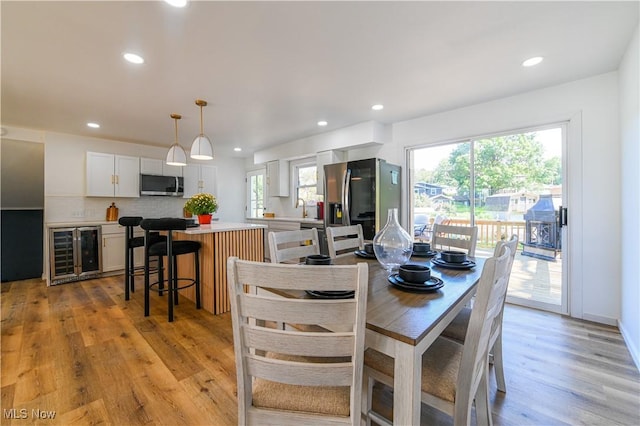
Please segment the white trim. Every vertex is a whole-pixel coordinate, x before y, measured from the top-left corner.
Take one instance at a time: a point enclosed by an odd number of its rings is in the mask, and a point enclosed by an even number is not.
[[[290,183],[292,190],[291,198],[292,206],[297,209],[298,197],[298,169],[306,167],[317,167],[317,157],[313,156],[290,161]],[[303,187],[317,187],[317,179],[318,175],[316,171],[316,182],[314,185],[304,186]],[[309,200],[305,200],[305,205],[308,205]]]
[[[556,305],[545,303],[528,301],[524,299],[520,302],[515,302],[515,298],[507,297],[508,302],[573,316],[571,317],[582,318],[583,303],[582,270],[575,265],[581,265],[583,260],[582,239],[582,216],[579,212],[583,212],[582,167],[582,110],[577,112],[562,114],[558,117],[550,118],[538,124],[529,125],[477,135],[465,136],[444,141],[420,142],[405,147],[405,162],[408,172],[404,181],[408,190],[403,192],[403,199],[404,205],[409,205],[413,192],[413,187],[410,176],[413,174],[410,153],[417,149],[467,142],[518,133],[524,133],[561,127],[562,133],[563,206],[568,208],[568,225],[564,232],[563,247],[570,256],[563,256],[561,305]],[[413,206],[409,206],[405,214],[406,224],[412,224]]]
[[[513,305],[522,306],[534,309],[555,313],[562,315],[562,306],[557,304],[553,304],[544,302],[516,297],[510,296],[506,296],[506,303]]]
[[[266,208],[267,199],[266,194],[267,190],[266,177],[266,168],[262,167],[264,168],[250,170],[245,173],[245,213],[244,215],[246,219],[254,219],[258,217],[251,217],[250,214],[251,196],[250,192],[251,186],[251,182],[250,184],[251,177],[256,176],[263,175],[263,195],[262,199],[263,211],[267,211]]]
[[[589,321],[612,326],[617,326],[618,324],[618,320],[613,318],[610,318],[598,315],[591,314],[587,313],[583,313],[583,315],[582,319]]]
[[[633,346],[633,341],[624,327],[622,322],[619,320],[617,320],[617,325],[624,340],[628,350],[635,364],[637,369],[640,370],[640,354]]]

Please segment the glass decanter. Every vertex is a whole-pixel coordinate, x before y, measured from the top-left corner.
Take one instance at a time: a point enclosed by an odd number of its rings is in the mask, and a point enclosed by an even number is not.
[[[413,239],[408,232],[403,229],[398,221],[398,208],[392,208],[388,210],[388,217],[386,225],[374,236],[373,241],[374,252],[379,263],[390,273],[409,261],[412,253],[413,245]]]

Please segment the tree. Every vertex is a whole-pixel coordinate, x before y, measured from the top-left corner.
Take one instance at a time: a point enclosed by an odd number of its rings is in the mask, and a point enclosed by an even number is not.
[[[544,146],[535,139],[535,133],[511,135],[479,140],[474,143],[475,183],[476,193],[482,192],[494,194],[501,190],[515,191],[535,188],[544,185],[560,183],[560,159],[556,157],[548,160],[543,160]],[[468,194],[470,186],[470,143],[465,143],[460,145],[450,153],[449,158],[441,163],[435,171],[434,176],[439,183],[454,184],[458,189],[459,195]]]

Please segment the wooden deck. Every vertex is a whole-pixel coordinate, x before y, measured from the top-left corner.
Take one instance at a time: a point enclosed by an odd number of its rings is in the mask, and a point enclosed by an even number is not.
[[[561,306],[562,261],[560,253],[555,261],[550,261],[538,259],[528,256],[522,255],[522,251],[520,248],[516,255],[509,284],[508,293],[508,297],[521,299],[525,301],[532,301]],[[476,255],[480,257],[489,257],[493,254],[493,249],[481,248],[476,249]]]

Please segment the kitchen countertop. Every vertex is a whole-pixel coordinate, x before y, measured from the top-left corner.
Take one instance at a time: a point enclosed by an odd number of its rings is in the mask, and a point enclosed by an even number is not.
[[[89,226],[104,225],[113,224],[118,225],[118,221],[108,221],[104,220],[102,221],[84,221],[62,222],[48,222],[45,224],[47,228],[77,227]]]
[[[277,217],[273,217],[251,218],[246,220],[271,222],[275,221],[292,222],[307,223],[319,225],[323,225],[323,220],[313,218],[291,217],[279,217],[275,216]]]
[[[175,231],[185,233],[191,235],[212,233],[221,232],[243,230],[257,229],[261,229],[267,228],[267,225],[247,223],[219,222],[192,228],[189,228],[183,231]]]

